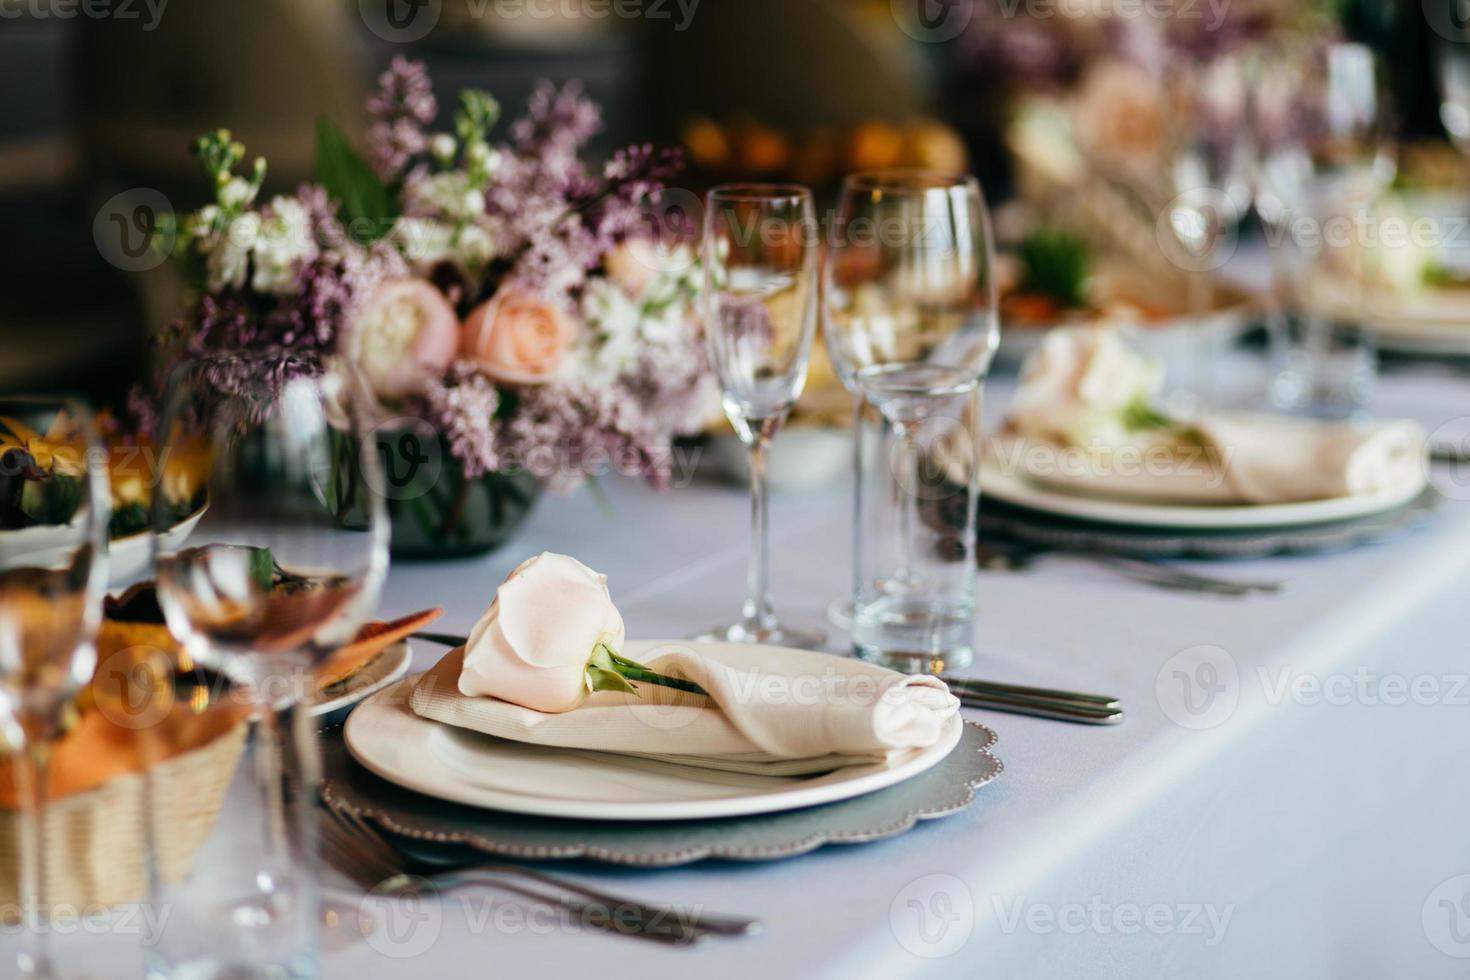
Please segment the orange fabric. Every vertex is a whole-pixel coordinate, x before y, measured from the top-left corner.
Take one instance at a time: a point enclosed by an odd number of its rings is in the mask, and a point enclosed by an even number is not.
[[[249,705],[229,697],[198,706],[176,700],[172,680],[173,672],[189,666],[165,627],[154,624],[107,621],[98,634],[98,672],[76,703],[81,716],[66,734],[53,743],[47,799],[56,799],[93,789],[122,774],[142,772],[154,765],[208,744],[247,718]],[[443,611],[435,608],[388,623],[364,624],[353,641],[316,667],[318,689],[346,679],[388,647],[433,622]],[[0,808],[15,809],[18,800],[13,756],[0,758]]]

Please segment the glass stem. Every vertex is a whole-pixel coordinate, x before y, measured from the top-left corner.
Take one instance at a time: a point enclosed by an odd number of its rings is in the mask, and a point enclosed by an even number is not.
[[[27,734],[25,741],[24,764],[16,767],[25,784],[21,789],[23,799],[21,860],[22,878],[21,896],[25,937],[22,952],[22,975],[30,980],[45,980],[54,976],[51,936],[48,920],[49,908],[47,897],[47,836],[45,822],[50,746],[43,734]]]
[[[852,425],[853,439],[852,469],[854,497],[852,516],[853,548],[850,615],[854,614],[862,600],[864,563],[863,558],[864,537],[862,524],[863,516],[864,487],[865,429],[864,396],[854,384]]]
[[[916,580],[913,570],[915,566],[915,547],[914,536],[918,495],[912,489],[918,485],[918,456],[909,424],[893,422],[895,461],[895,475],[894,488],[897,498],[898,564],[894,574],[894,584],[905,590],[912,587]]]
[[[755,637],[774,630],[775,621],[769,597],[769,556],[768,541],[769,529],[768,484],[766,469],[767,450],[779,420],[774,418],[752,421],[753,434],[749,446],[749,462],[751,505],[751,535],[752,543],[747,574],[747,598],[743,608],[742,625],[748,636]]]

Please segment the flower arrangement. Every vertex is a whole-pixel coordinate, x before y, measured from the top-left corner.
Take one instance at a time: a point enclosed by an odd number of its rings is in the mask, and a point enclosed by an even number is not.
[[[504,140],[492,141],[500,107],[486,92],[462,92],[451,132],[433,132],[439,108],[423,64],[396,58],[368,103],[369,143],[365,157],[326,121],[318,129],[316,182],[261,204],[264,160],[241,172],[245,149],[224,130],[202,137],[194,147],[214,188],[214,201],[167,229],[194,299],[166,338],[167,360],[250,352],[252,370],[280,383],[303,372],[355,378],[368,394],[367,414],[382,430],[428,424],[454,474],[404,506],[441,549],[463,541],[476,481],[488,488],[488,506],[522,513],[535,484],[566,492],[603,466],[640,476],[659,489],[670,482],[672,438],[697,431],[709,413],[714,389],[693,308],[698,270],[692,248],[650,233],[646,210],[681,163],[677,154],[642,145],[618,151],[598,169],[583,160],[586,143],[600,129],[600,111],[573,83],[561,89],[542,82]],[[241,382],[239,360],[221,356],[216,386],[227,391]]]

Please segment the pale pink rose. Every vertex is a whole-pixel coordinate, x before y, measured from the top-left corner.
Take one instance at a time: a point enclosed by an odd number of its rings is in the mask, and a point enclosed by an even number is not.
[[[620,245],[606,256],[604,262],[608,277],[633,296],[638,296],[661,269],[658,247],[647,239],[630,239]]]
[[[1096,62],[1084,77],[1072,111],[1077,141],[1088,155],[1107,164],[1124,168],[1137,174],[1152,175],[1160,164],[1164,150],[1168,94],[1148,70],[1117,59]]]
[[[458,319],[451,304],[434,286],[420,279],[394,279],[381,284],[343,336],[341,353],[354,365],[377,397],[394,400],[421,394],[431,379],[444,373],[457,354],[460,333]]]
[[[690,269],[696,260],[691,249],[681,245],[672,246],[644,238],[634,238],[626,241],[607,254],[603,262],[609,279],[635,298],[640,295],[658,275],[682,273]]]
[[[484,373],[493,379],[512,384],[539,384],[547,382],[561,363],[579,331],[576,322],[563,311],[539,298],[512,290],[505,290],[470,313],[464,324],[462,346],[465,355],[479,364]]]
[[[577,707],[588,693],[586,673],[589,660],[602,643],[618,651],[624,641],[624,624],[610,597],[605,578],[574,559],[556,553],[544,553],[518,566],[498,589],[494,601],[470,634],[457,687],[465,696],[488,696],[543,712],[562,713]]]

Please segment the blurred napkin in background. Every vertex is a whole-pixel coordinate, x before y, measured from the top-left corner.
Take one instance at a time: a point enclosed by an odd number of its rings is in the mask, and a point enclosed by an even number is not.
[[[793,650],[720,646],[695,649],[675,642],[643,654],[650,669],[695,682],[711,694],[709,698],[639,683],[639,695],[604,692],[592,695],[579,708],[562,714],[547,714],[491,698],[463,696],[457,688],[464,650],[454,650],[416,682],[410,703],[415,713],[428,719],[506,739],[538,745],[628,754],[701,768],[771,776],[812,775],[848,766],[884,763],[940,742],[960,703],[939,678],[901,674],[855,660]]]
[[[1054,330],[1023,365],[1020,386],[998,440],[990,446],[990,462],[1041,484],[1077,493],[1186,504],[1271,504],[1319,500],[1420,488],[1425,483],[1425,433],[1414,421],[1390,421],[1367,423],[1334,422],[1275,414],[1207,411],[1191,418],[1171,418],[1153,407],[1163,379],[1157,366],[1128,347],[1110,327],[1085,327]]]

